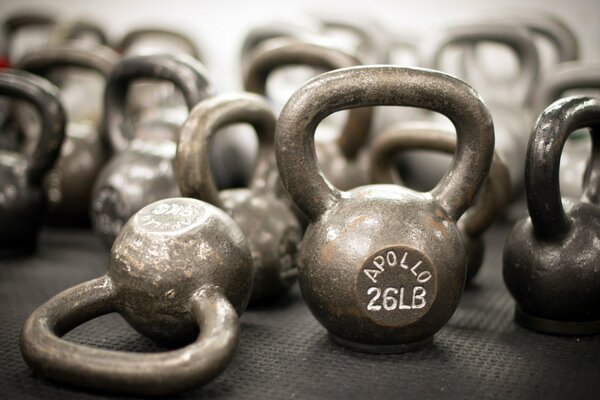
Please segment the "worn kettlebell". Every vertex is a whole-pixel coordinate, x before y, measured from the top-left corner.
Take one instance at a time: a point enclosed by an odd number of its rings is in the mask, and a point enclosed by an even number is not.
[[[494,138],[492,119],[481,99],[471,87],[454,77],[432,70],[386,66],[369,66],[340,69],[323,74],[308,82],[291,97],[278,119],[275,144],[277,161],[282,181],[294,202],[302,209],[310,221],[299,252],[298,263],[299,281],[303,296],[311,311],[337,342],[359,350],[378,352],[403,352],[418,348],[431,341],[433,336],[449,319],[458,305],[465,284],[466,272],[466,252],[456,223],[470,205],[488,173],[492,161]],[[456,153],[451,168],[431,192],[419,193],[397,185],[368,185],[342,192],[334,187],[320,170],[316,159],[313,134],[319,121],[330,113],[343,109],[378,105],[422,107],[445,114],[455,125],[458,138]]]
[[[181,130],[177,154],[177,176],[182,195],[197,198],[221,208],[232,216],[246,236],[254,261],[255,272],[252,301],[269,300],[281,295],[287,291],[296,278],[295,258],[302,235],[302,228],[287,203],[277,196],[274,187],[280,183],[275,163],[273,141],[276,119],[267,102],[262,97],[252,94],[241,93],[230,95],[224,95],[204,100],[193,109]],[[248,188],[241,188],[218,191],[213,180],[209,158],[213,139],[222,128],[234,123],[249,123],[255,128],[259,141],[259,151],[258,160]]]
[[[600,202],[599,198],[600,174],[600,99],[578,96],[561,99],[550,105],[539,117],[530,139],[525,170],[526,193],[529,217],[517,222],[506,241],[503,254],[503,272],[505,283],[516,302],[515,321],[524,327],[546,333],[566,335],[587,335],[600,333],[600,247]],[[591,127],[592,145],[592,159],[586,187],[580,201],[568,198],[561,198],[559,183],[559,168],[561,151],[569,135],[573,132],[584,127]]]
[[[244,85],[247,91],[265,95],[267,79],[272,72],[279,68],[290,65],[307,65],[329,70],[358,65],[357,59],[333,48],[321,44],[290,39],[272,39],[264,43],[253,52],[244,77]],[[333,184],[343,190],[348,190],[368,183],[367,163],[366,157],[361,156],[361,150],[367,142],[372,118],[372,108],[356,108],[350,110],[346,124],[336,140],[330,140],[316,143],[316,149],[321,165],[321,169]]]
[[[96,84],[101,82],[85,80],[78,81],[79,93],[67,91],[61,93],[69,119],[64,143],[61,149],[61,154],[54,168],[47,177],[45,184],[50,204],[49,216],[52,223],[60,225],[89,225],[89,210],[90,198],[94,182],[100,170],[108,157],[105,141],[100,136],[99,120],[94,119],[96,115],[100,117],[102,100],[101,87]],[[62,72],[69,71],[69,73],[57,82],[60,88],[70,87],[71,75],[77,75],[73,69],[96,73],[105,80],[119,56],[107,47],[91,44],[85,47],[70,45],[44,49],[26,55],[16,64],[18,68],[46,77],[52,76],[53,72]],[[85,78],[99,78],[96,76],[89,76]]]
[[[35,371],[48,378],[88,388],[146,395],[173,394],[207,383],[224,371],[231,361],[239,339],[239,315],[246,309],[252,286],[252,258],[243,234],[235,223],[226,213],[204,202],[187,198],[172,198],[153,203],[143,208],[126,224],[112,248],[107,275],[65,290],[34,311],[25,323],[21,335],[21,351],[24,359]],[[118,312],[140,333],[165,345],[180,345],[194,341],[182,348],[162,353],[135,353],[101,349],[68,342],[61,337],[82,323],[111,312]]]
[[[566,62],[556,66],[545,78],[539,86],[535,103],[536,109],[540,113],[553,102],[572,91],[600,90],[600,63],[582,62]],[[582,195],[582,181],[591,150],[591,139],[583,130],[569,136],[562,151],[560,173],[560,186],[562,196],[572,197],[576,199]]]
[[[46,199],[42,184],[44,177],[53,166],[60,153],[60,149],[64,138],[66,119],[64,110],[60,102],[58,89],[45,79],[23,71],[5,70],[0,72],[0,95],[21,99],[33,105],[39,114],[41,124],[39,137],[32,155],[25,155],[0,149],[0,255],[5,256],[33,250],[46,206]]]
[[[103,124],[112,147],[116,154],[102,169],[94,185],[91,208],[93,228],[102,236],[105,243],[110,246],[126,221],[144,206],[158,200],[179,195],[173,166],[179,127],[173,125],[172,129],[142,130],[138,127],[134,130],[127,126],[127,116],[124,109],[128,87],[136,80],[142,78],[162,79],[172,82],[181,91],[189,109],[213,92],[202,65],[190,57],[159,55],[124,57],[113,68],[108,78],[105,93],[105,108]]]
[[[530,129],[532,119],[531,104],[539,79],[539,56],[536,46],[526,29],[499,24],[473,24],[449,27],[434,34],[422,45],[422,64],[427,67],[438,69],[442,67],[444,52],[453,46],[468,46],[483,42],[502,44],[512,49],[522,64],[521,72],[512,84],[501,87],[486,82],[477,88],[486,100],[486,104],[494,118],[496,137],[495,148],[509,169],[514,198],[523,192],[523,169],[527,144],[527,134]],[[435,165],[427,158],[417,158],[408,153],[406,159],[413,171],[432,171],[429,175],[422,174],[423,178],[435,183],[446,169],[447,164]],[[461,77],[476,85],[470,76]]]
[[[377,136],[371,147],[370,154],[371,166],[370,170],[373,183],[388,183],[403,184],[399,171],[395,164],[396,157],[402,152],[410,150],[431,150],[453,155],[456,149],[456,139],[455,134],[436,124],[430,123],[399,123],[390,127]],[[501,215],[510,201],[510,179],[507,167],[497,154],[494,155],[489,174],[479,192],[472,207],[467,210],[459,220],[457,225],[461,234],[467,254],[467,284],[469,284],[481,268],[484,254],[484,247],[483,234]]]

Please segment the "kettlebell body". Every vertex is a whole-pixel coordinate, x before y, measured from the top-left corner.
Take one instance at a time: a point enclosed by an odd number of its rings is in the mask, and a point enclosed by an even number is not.
[[[299,282],[304,299],[314,315],[338,342],[359,350],[378,352],[401,352],[413,350],[427,343],[452,315],[460,299],[466,278],[466,253],[456,222],[470,204],[488,172],[493,155],[493,128],[491,117],[477,94],[465,82],[436,71],[388,66],[342,68],[318,76],[299,89],[287,103],[278,120],[275,145],[278,166],[283,183],[293,200],[307,216],[310,222],[300,248],[298,266]],[[314,151],[313,136],[318,122],[330,113],[343,109],[379,105],[397,105],[429,108],[447,115],[455,123],[459,142],[453,167],[430,193],[420,193],[394,185],[368,185],[343,192],[334,187],[320,171]]]
[[[102,277],[83,283],[58,294],[34,311],[25,323],[21,335],[21,351],[24,359],[34,370],[47,378],[83,387],[142,395],[172,395],[211,381],[230,364],[239,339],[239,316],[246,309],[252,285],[252,259],[244,236],[232,219],[222,211],[208,204],[190,198],[172,198],[153,203],[143,208],[131,218],[120,233],[112,249],[107,273]],[[60,337],[83,322],[111,312],[119,312],[131,326],[144,335],[168,346],[178,345],[183,347],[160,353],[145,353],[110,351],[73,343]]]
[[[572,335],[600,334],[600,274],[597,269],[600,262],[600,251],[597,245],[600,239],[600,213],[598,193],[600,170],[600,153],[598,145],[598,127],[600,123],[600,100],[587,97],[569,97],[552,103],[540,116],[530,138],[525,172],[527,201],[529,217],[521,220],[515,225],[505,243],[503,255],[503,273],[505,282],[516,303],[515,321],[526,328],[546,333]],[[591,127],[593,149],[590,170],[586,179],[586,188],[579,202],[570,198],[561,198],[559,190],[559,176],[560,154],[569,134],[584,127]]]

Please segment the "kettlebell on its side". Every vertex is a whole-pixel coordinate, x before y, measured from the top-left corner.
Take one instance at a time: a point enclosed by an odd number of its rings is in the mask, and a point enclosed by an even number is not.
[[[503,272],[505,283],[516,302],[515,321],[526,328],[546,333],[565,335],[590,335],[600,333],[600,247],[600,135],[600,99],[578,96],[561,99],[550,105],[540,116],[530,138],[525,169],[526,194],[529,217],[518,221],[507,238],[503,253]],[[579,201],[560,197],[559,172],[561,151],[568,137],[572,132],[585,127],[591,128],[592,146],[591,164],[584,192]]]
[[[458,305],[465,284],[466,272],[466,253],[457,222],[470,205],[488,173],[493,157],[494,134],[491,116],[475,91],[462,81],[437,71],[389,66],[371,66],[340,69],[323,74],[309,81],[290,98],[278,119],[275,144],[277,161],[282,181],[292,199],[307,216],[310,222],[301,245],[298,260],[299,283],[304,299],[313,314],[337,342],[359,350],[378,352],[402,352],[414,350],[430,342],[433,336],[449,319]],[[342,192],[333,186],[318,167],[313,136],[318,122],[331,113],[344,109],[380,105],[423,107],[446,115],[455,125],[458,138],[455,158],[451,168],[431,192],[421,193],[395,185],[368,185]]]
[[[302,229],[288,203],[276,196],[275,186],[280,184],[276,166],[273,142],[276,119],[268,103],[261,97],[254,94],[241,93],[229,95],[223,95],[204,100],[193,109],[182,128],[178,144],[177,159],[177,176],[182,195],[205,201],[224,210],[233,217],[247,238],[254,262],[254,282],[251,301],[271,300],[281,295],[287,291],[296,278],[295,258],[302,235]],[[249,187],[218,191],[213,179],[209,158],[214,138],[222,128],[234,123],[250,123],[257,133],[259,144],[259,154]]]
[[[50,203],[49,216],[51,222],[56,225],[89,225],[89,205],[94,182],[101,168],[108,158],[108,151],[105,140],[101,136],[99,121],[93,117],[101,113],[102,94],[95,86],[96,82],[89,82],[88,87],[80,87],[79,94],[76,99],[68,100],[68,93],[61,92],[64,102],[69,117],[64,144],[61,149],[61,154],[54,168],[47,177],[45,184]],[[57,71],[61,72],[68,71],[58,84],[61,89],[70,82],[71,75],[76,73],[72,69],[96,72],[105,80],[119,57],[110,48],[98,45],[85,47],[68,45],[59,47],[45,49],[27,54],[17,64],[18,68],[46,77]],[[91,105],[82,104],[81,99],[85,95]]]
[[[151,138],[148,134],[143,138],[129,126],[124,107],[128,88],[135,80],[143,78],[163,79],[174,83],[181,91],[190,111],[196,103],[212,94],[212,89],[202,65],[190,57],[157,55],[124,58],[116,64],[108,78],[105,95],[103,127],[116,155],[104,166],[95,183],[92,196],[91,212],[94,229],[101,235],[107,246],[111,246],[116,236],[126,221],[136,212],[146,205],[158,200],[179,195],[174,172],[174,161],[178,129],[166,132],[164,137]]]
[[[371,175],[373,183],[391,183],[403,185],[400,171],[395,162],[399,154],[411,150],[431,150],[453,155],[456,149],[456,135],[435,123],[424,123],[399,123],[390,127],[377,136],[371,147]],[[510,179],[507,167],[497,154],[494,155],[490,171],[471,208],[467,210],[459,220],[457,224],[463,240],[467,256],[467,286],[481,269],[484,253],[484,247],[483,234],[503,213],[510,200]]]
[[[65,134],[66,116],[60,100],[58,89],[45,79],[24,71],[4,70],[0,72],[0,95],[22,99],[32,104],[39,113],[41,125],[39,139],[32,155],[25,155],[0,149],[0,255],[5,256],[32,251],[34,248],[46,205],[46,196],[42,185],[44,177],[53,166],[58,157]]]

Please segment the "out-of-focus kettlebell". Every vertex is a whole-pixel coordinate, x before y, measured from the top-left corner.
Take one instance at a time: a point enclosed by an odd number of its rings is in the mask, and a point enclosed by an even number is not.
[[[127,91],[132,82],[141,78],[163,79],[171,82],[180,89],[190,110],[201,100],[213,93],[203,66],[191,57],[159,55],[126,57],[116,64],[108,78],[105,94],[105,110],[103,124],[112,147],[116,154],[105,166],[99,174],[93,189],[91,208],[93,226],[102,237],[105,243],[110,246],[126,221],[144,206],[158,200],[179,195],[174,172],[174,160],[179,127],[173,126],[172,130],[159,128],[157,132],[147,129],[142,132],[128,124],[125,106]]]

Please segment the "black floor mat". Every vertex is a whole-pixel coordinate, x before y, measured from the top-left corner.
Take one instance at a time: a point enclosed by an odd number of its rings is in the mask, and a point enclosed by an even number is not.
[[[576,338],[536,334],[516,326],[513,321],[513,302],[503,284],[501,276],[501,250],[508,227],[499,227],[488,233],[485,265],[473,285],[465,293],[458,309],[450,321],[435,337],[433,345],[417,352],[400,355],[376,355],[354,352],[334,344],[303,303],[298,287],[276,304],[248,309],[242,318],[241,341],[232,365],[222,375],[206,386],[184,394],[179,398],[302,399],[320,398],[369,399],[489,398],[524,399],[536,398],[553,399],[600,399],[600,336]],[[106,394],[93,392],[45,381],[28,368],[19,353],[18,336],[23,322],[33,309],[61,290],[104,273],[108,256],[96,237],[87,232],[50,230],[42,232],[39,251],[33,256],[0,261],[0,302],[2,322],[0,329],[0,397],[8,399],[80,399],[112,397]],[[161,351],[160,347],[135,332],[118,315],[109,315],[89,322],[68,334],[68,340],[93,346],[132,351]]]

